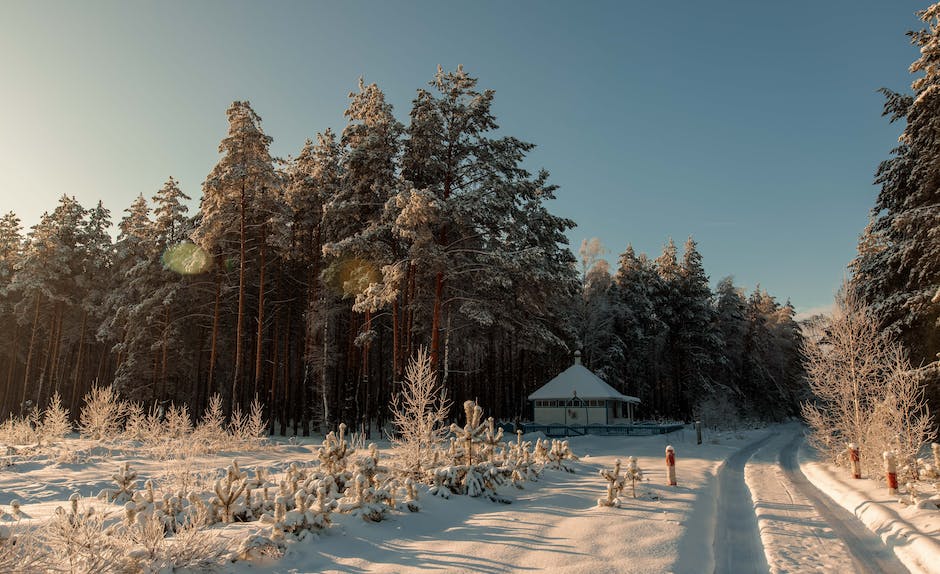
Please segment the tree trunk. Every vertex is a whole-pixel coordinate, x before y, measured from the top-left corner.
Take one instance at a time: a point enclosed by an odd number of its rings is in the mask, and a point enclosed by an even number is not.
[[[13,378],[15,369],[19,331],[19,324],[16,322],[15,317],[11,317],[14,324],[14,331],[10,359],[7,370],[6,383],[3,392],[3,400],[1,404],[7,411],[14,412],[14,405],[8,403],[15,400],[15,394],[13,388]]]
[[[222,285],[222,276],[217,272],[217,285],[214,309],[213,323],[211,340],[208,377],[207,382],[207,397],[213,396],[214,387],[214,368],[216,363],[217,345],[220,317],[220,304]]]
[[[165,308],[164,325],[161,346],[162,346],[161,353],[160,379],[161,395],[165,398],[169,395],[168,388],[168,377],[167,373],[168,361],[168,338],[170,322],[170,309],[168,304]]]
[[[240,255],[239,270],[239,286],[236,328],[236,349],[234,371],[232,386],[231,409],[233,413],[239,402],[239,394],[243,369],[243,351],[244,323],[247,267],[246,262],[246,205],[245,184],[243,183],[241,188],[239,212],[239,250]]]
[[[265,244],[265,233],[263,228],[260,245],[260,274],[259,279],[258,302],[256,346],[254,386],[254,396],[258,395],[259,390],[263,376],[262,366],[263,336],[264,329],[265,275],[265,257],[266,253]]]
[[[437,374],[439,361],[440,341],[441,317],[441,311],[444,287],[444,283],[443,272],[437,272],[435,279],[435,294],[433,306],[430,358],[432,371]]]
[[[72,387],[70,395],[69,407],[73,412],[76,406],[77,392],[81,378],[82,364],[84,359],[85,333],[87,318],[87,310],[83,308],[78,350],[72,383]]]
[[[274,337],[273,344],[271,378],[268,395],[269,433],[271,435],[275,434],[275,430],[277,407],[276,393],[277,391],[277,372],[280,358],[279,354],[280,326],[280,313],[277,309],[275,313]]]

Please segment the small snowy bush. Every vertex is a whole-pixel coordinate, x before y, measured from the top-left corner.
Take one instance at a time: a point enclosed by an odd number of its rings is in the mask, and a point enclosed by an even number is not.
[[[128,404],[124,401],[120,400],[111,386],[106,387],[94,386],[85,398],[85,407],[81,410],[79,428],[82,436],[98,440],[110,440],[116,438],[122,429],[123,423],[128,411]]]
[[[412,478],[420,478],[426,468],[433,466],[445,439],[447,429],[444,423],[449,413],[450,405],[443,387],[437,380],[427,351],[422,347],[406,367],[405,378],[400,391],[394,395],[390,409],[396,433],[390,440],[397,447],[400,465],[405,473]]]
[[[637,458],[631,455],[628,459],[628,463],[624,473],[625,480],[631,482],[632,493],[632,497],[636,499],[636,483],[643,480],[643,475],[642,470],[638,467]]]
[[[621,473],[621,460],[617,458],[613,470],[602,469],[599,473],[601,477],[607,480],[607,497],[597,499],[597,505],[603,507],[620,507],[620,497],[625,485],[625,478]]]
[[[51,444],[59,441],[72,431],[72,427],[69,417],[68,410],[63,407],[59,393],[55,392],[51,398],[48,406],[43,413],[43,418],[37,434],[39,439],[40,444],[44,443]]]

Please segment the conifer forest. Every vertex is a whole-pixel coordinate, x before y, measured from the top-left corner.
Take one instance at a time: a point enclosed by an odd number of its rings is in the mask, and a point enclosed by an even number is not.
[[[492,108],[495,95],[460,67],[453,71],[438,70],[428,86],[417,90],[405,122],[397,118],[379,86],[362,81],[349,98],[342,131],[325,130],[302,144],[294,157],[274,158],[258,112],[246,101],[236,101],[226,110],[229,126],[220,143],[218,163],[208,172],[201,190],[183,190],[171,176],[150,198],[140,195],[116,213],[102,204],[83,206],[66,193],[27,231],[12,211],[0,220],[0,317],[6,329],[0,344],[0,410],[19,416],[58,393],[72,414],[92,387],[112,385],[121,397],[147,404],[184,404],[201,413],[214,393],[220,394],[228,412],[260,398],[274,434],[305,434],[346,422],[362,430],[383,425],[408,359],[424,346],[454,406],[468,399],[483,401],[500,420],[523,420],[532,415],[525,397],[571,363],[573,351],[583,350],[585,364],[619,391],[642,399],[642,417],[689,420],[707,403],[772,421],[796,414],[806,391],[801,364],[801,337],[792,306],[758,288],[747,294],[726,277],[711,289],[696,242],[690,237],[680,251],[671,238],[654,259],[626,245],[614,270],[602,256],[604,249],[596,240],[585,241],[575,256],[566,236],[576,223],[550,211],[557,189],[546,170],[532,172],[523,165],[534,144],[500,133]],[[194,214],[186,204],[194,195],[199,201]]]

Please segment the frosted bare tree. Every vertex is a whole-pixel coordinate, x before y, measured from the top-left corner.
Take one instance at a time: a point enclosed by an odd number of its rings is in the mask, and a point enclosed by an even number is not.
[[[445,422],[449,412],[450,404],[442,385],[437,381],[430,356],[426,349],[421,347],[406,368],[405,378],[400,391],[394,395],[390,408],[397,435],[390,437],[393,444],[397,447],[399,459],[405,472],[416,477],[421,477],[425,468],[432,463],[447,433]]]
[[[930,438],[928,419],[922,389],[899,345],[880,331],[875,320],[850,290],[843,288],[837,298],[832,317],[822,337],[808,339],[804,345],[805,366],[814,401],[803,405],[803,416],[811,428],[810,443],[831,460],[838,460],[850,442],[860,446],[863,469],[870,475],[879,474],[883,451],[895,450],[903,457],[913,457],[922,444]]]
[[[931,420],[924,391],[923,370],[911,370],[908,359],[899,346],[895,346],[893,371],[886,384],[884,394],[874,406],[871,423],[868,427],[869,436],[868,441],[876,453],[890,451],[896,453],[899,464],[900,477],[904,482],[920,479],[917,458],[924,444],[936,439],[936,432]]]

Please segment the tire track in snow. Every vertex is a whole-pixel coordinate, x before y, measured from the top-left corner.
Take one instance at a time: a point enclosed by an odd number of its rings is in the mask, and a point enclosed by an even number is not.
[[[797,433],[794,437],[780,452],[780,464],[785,476],[801,495],[810,501],[820,516],[828,525],[834,534],[844,542],[852,557],[854,570],[860,573],[881,574],[905,574],[909,572],[888,547],[873,533],[864,526],[857,518],[827,496],[807,480],[800,469],[797,459],[797,451],[803,440],[803,433]]]
[[[781,450],[800,432],[801,426],[792,424],[780,429],[774,438],[753,455],[745,467],[745,478],[753,499],[762,542],[771,574],[826,573],[853,563],[853,558],[846,545],[820,516],[812,502],[801,494],[784,473],[780,463]]]
[[[747,462],[772,436],[772,434],[746,446],[727,459],[718,474],[717,521],[714,540],[715,574],[733,574],[766,573],[769,569],[759,535],[757,520],[751,495],[744,479],[744,469]]]

